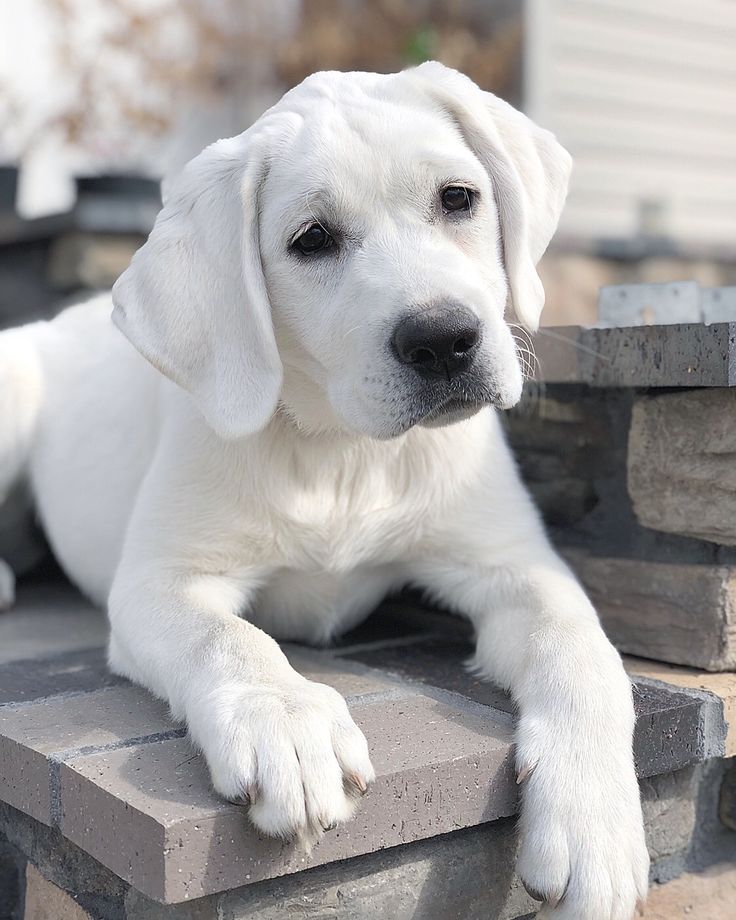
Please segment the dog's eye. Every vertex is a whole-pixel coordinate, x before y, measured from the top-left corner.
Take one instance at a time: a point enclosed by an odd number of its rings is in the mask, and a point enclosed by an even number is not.
[[[318,223],[314,223],[308,227],[294,240],[293,245],[296,250],[304,255],[311,255],[330,248],[334,243],[333,238],[325,228]]]
[[[471,190],[465,187],[457,185],[453,185],[445,188],[442,192],[441,196],[443,209],[447,212],[453,212],[470,211],[472,204],[472,194]]]

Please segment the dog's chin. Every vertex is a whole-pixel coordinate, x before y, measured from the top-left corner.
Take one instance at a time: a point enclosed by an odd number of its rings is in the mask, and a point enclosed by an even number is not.
[[[448,426],[469,419],[490,403],[483,401],[471,401],[459,399],[451,399],[432,410],[416,422],[418,426],[426,428],[436,428]]]

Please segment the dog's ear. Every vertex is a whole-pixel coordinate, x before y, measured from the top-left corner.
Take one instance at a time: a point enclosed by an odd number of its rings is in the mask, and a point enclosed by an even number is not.
[[[211,427],[223,438],[243,437],[265,426],[276,408],[282,380],[282,367],[277,349],[261,261],[258,225],[258,196],[265,172],[265,154],[253,127],[241,136],[215,143],[189,163],[167,191],[166,202],[148,239],[113,287],[114,322],[146,359],[190,394]]]
[[[407,73],[456,123],[469,145],[489,173],[493,184],[500,221],[505,263],[514,310],[520,322],[530,330],[537,330],[544,302],[544,290],[535,269],[557,226],[566,197],[572,162],[570,156],[551,133],[538,127],[527,117],[493,94],[483,91],[467,77],[437,62],[428,62]]]

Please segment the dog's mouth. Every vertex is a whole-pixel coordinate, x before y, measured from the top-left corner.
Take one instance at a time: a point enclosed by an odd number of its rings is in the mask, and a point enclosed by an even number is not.
[[[469,399],[454,397],[448,399],[425,414],[417,423],[424,427],[437,427],[450,424],[464,420],[473,416],[485,406],[493,404],[493,400],[487,399]]]

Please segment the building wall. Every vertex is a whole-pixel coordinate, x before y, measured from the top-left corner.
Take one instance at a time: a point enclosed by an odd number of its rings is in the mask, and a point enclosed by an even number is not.
[[[720,247],[736,255],[736,3],[731,0],[551,0],[527,0],[525,28],[525,107],[531,116],[555,131],[576,159],[569,201],[559,234],[585,240],[632,238],[641,232],[656,236],[668,236],[686,248],[691,245],[700,252]]]

